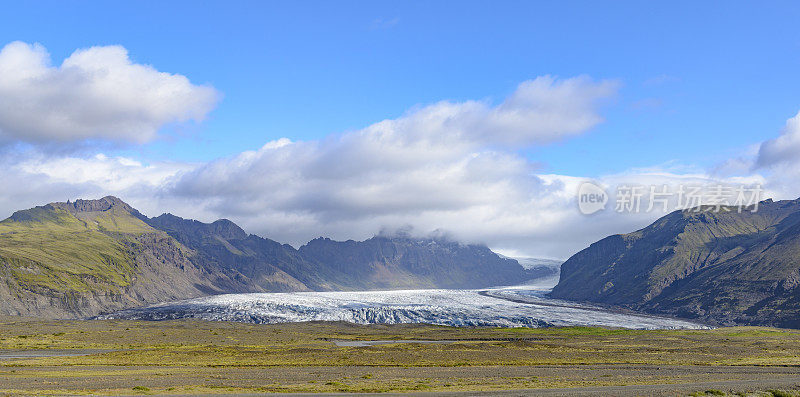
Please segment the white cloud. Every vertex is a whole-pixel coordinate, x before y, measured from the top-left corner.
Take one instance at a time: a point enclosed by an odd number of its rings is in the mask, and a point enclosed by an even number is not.
[[[545,237],[549,230],[557,228],[565,213],[573,213],[562,181],[537,177],[534,163],[503,148],[549,142],[586,131],[601,121],[597,108],[603,99],[613,96],[617,88],[614,82],[594,82],[586,77],[561,80],[542,77],[519,85],[516,91],[496,106],[485,101],[443,102],[414,109],[398,119],[381,121],[361,130],[307,142],[293,142],[286,138],[265,144],[262,148],[200,165],[166,163],[144,164],[131,159],[98,155],[87,157],[23,156],[6,164],[7,178],[28,179],[41,200],[34,204],[73,197],[95,197],[114,193],[151,216],[166,211],[207,221],[226,216],[242,224],[247,230],[282,241],[298,244],[322,234],[340,239],[369,237],[382,230],[412,227],[420,234],[442,229],[461,239],[514,247],[529,253],[550,244],[549,252],[563,254],[563,245]],[[8,199],[2,207],[12,212],[23,204]]]
[[[557,80],[550,76],[544,76],[522,83],[513,94],[497,107],[489,109],[488,113],[483,120],[476,121],[474,127],[467,130],[490,143],[497,141],[513,144],[535,144],[548,143],[566,137],[582,133],[603,121],[597,110],[599,103],[613,96],[620,85],[614,81],[595,82],[585,76],[563,80]]]
[[[548,143],[585,132],[603,121],[597,110],[601,104],[616,94],[619,84],[613,80],[596,82],[585,76],[559,80],[551,76],[542,76],[520,84],[515,91],[500,104],[493,106],[486,101],[470,101],[457,103],[445,101],[413,110],[402,117],[377,123],[363,130],[362,134],[370,134],[381,139],[389,139],[436,144],[457,141],[463,144],[498,145],[514,147]]]
[[[93,140],[140,143],[152,141],[162,127],[170,123],[202,120],[214,107],[219,96],[212,87],[193,85],[185,76],[160,72],[151,66],[132,62],[125,48],[118,46],[103,46],[77,50],[58,66],[52,66],[46,49],[38,44],[31,45],[14,41],[0,50],[0,140],[36,143],[69,143]]]
[[[518,156],[493,152],[472,154],[435,164],[424,164],[393,170],[366,171],[350,177],[334,178],[330,173],[307,178],[308,164],[293,162],[293,158],[315,159],[321,157],[312,144],[288,143],[267,143],[260,151],[243,153],[233,158],[201,165],[166,163],[144,164],[124,158],[103,156],[51,158],[47,157],[7,162],[0,180],[3,185],[21,186],[20,190],[0,194],[0,207],[9,215],[14,210],[53,201],[80,198],[95,198],[110,194],[119,196],[150,217],[166,212],[207,221],[223,217],[234,220],[250,232],[297,245],[321,235],[339,239],[364,239],[384,230],[411,229],[412,234],[423,235],[441,230],[462,241],[486,243],[493,248],[525,255],[564,258],[609,234],[630,232],[646,225],[664,214],[658,211],[626,214],[615,213],[613,196],[605,211],[587,217],[578,211],[576,197],[578,186],[586,178],[562,175],[536,174],[530,163]],[[700,173],[676,173],[659,169],[642,169],[598,178],[611,194],[617,185],[627,184],[676,186],[680,184],[707,185],[720,182],[749,183],[763,182],[759,177],[719,179]],[[277,159],[266,164],[264,159]]]
[[[800,111],[793,117],[788,119],[782,133],[779,137],[766,141],[761,144],[756,162],[756,167],[767,167],[789,163],[797,163],[800,158]]]
[[[124,157],[110,157],[100,154],[88,158],[72,157],[46,157],[38,156],[23,160],[13,167],[22,173],[45,176],[53,182],[62,183],[84,184],[88,183],[97,185],[110,192],[123,192],[133,189],[145,189],[160,188],[164,186],[174,177],[181,172],[189,171],[195,167],[191,164],[166,162],[145,165],[138,161]]]
[[[774,199],[796,199],[800,194],[800,111],[794,116],[788,119],[779,136],[748,147],[738,156],[725,161],[714,169],[715,175],[742,176],[763,175],[764,186]]]
[[[29,151],[23,153],[3,156],[0,160],[0,186],[14,187],[0,190],[0,218],[4,218],[14,211],[57,201],[73,200],[77,198],[98,198],[108,195],[117,195],[147,214],[159,214],[169,208],[179,208],[186,205],[186,199],[179,202],[173,202],[161,192],[169,181],[181,173],[196,168],[196,164],[161,162],[146,164],[129,158],[108,156],[100,154],[88,157],[66,156],[56,156]],[[211,215],[196,212],[195,216]]]
[[[285,139],[268,143],[258,150],[211,162],[181,176],[171,191],[174,195],[189,198],[206,197],[206,210],[240,220],[249,229],[297,244],[320,235],[343,239],[368,237],[385,228],[394,229],[409,226],[422,233],[443,228],[459,238],[474,241],[498,241],[549,229],[558,222],[558,207],[564,204],[563,198],[554,199],[562,185],[545,181],[535,175],[535,165],[518,155],[495,148],[549,142],[586,131],[602,120],[597,111],[598,102],[615,94],[616,84],[612,82],[594,82],[587,77],[559,80],[549,77],[541,77],[521,84],[513,94],[496,106],[483,102],[441,102],[412,110],[400,118],[378,122],[361,130],[317,141],[291,142]]]

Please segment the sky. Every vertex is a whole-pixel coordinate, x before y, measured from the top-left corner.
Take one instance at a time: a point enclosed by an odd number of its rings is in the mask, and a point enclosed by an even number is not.
[[[800,197],[796,159],[800,159],[800,34],[796,29],[800,8],[796,2],[662,2],[421,2],[119,2],[42,2],[4,3],[0,17],[0,181],[6,187],[0,194],[0,219],[19,209],[54,201],[116,195],[153,217],[163,212],[208,221],[224,217],[241,224],[247,231],[297,246],[321,234],[338,239],[364,239],[378,233],[402,229],[418,234],[444,233],[465,242],[483,243],[505,254],[564,259],[601,237],[640,229],[663,213],[622,214],[609,210],[588,217],[577,210],[576,192],[581,181],[592,180],[612,190],[618,185],[762,184],[766,196],[784,200]]]

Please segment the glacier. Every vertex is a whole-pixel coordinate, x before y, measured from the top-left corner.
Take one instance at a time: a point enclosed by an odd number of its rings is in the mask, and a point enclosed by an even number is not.
[[[633,313],[625,313],[592,306],[546,298],[545,294],[552,287],[550,279],[543,283],[475,290],[447,290],[443,289],[340,292],[306,292],[227,294],[164,303],[97,316],[96,319],[164,320],[177,319],[193,319],[258,323],[274,323],[320,321],[341,321],[359,324],[380,324],[421,323],[452,326],[543,327],[556,326],[599,326],[638,329],[688,329],[709,328],[703,325],[684,320]]]

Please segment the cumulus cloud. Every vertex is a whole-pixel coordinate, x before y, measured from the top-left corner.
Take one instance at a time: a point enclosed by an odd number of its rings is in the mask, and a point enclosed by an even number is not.
[[[599,105],[616,94],[619,84],[615,81],[606,80],[597,82],[585,76],[559,80],[551,76],[543,76],[522,83],[501,103],[494,106],[487,101],[477,101],[455,102],[445,101],[413,110],[402,117],[377,123],[362,131],[362,135],[370,134],[383,139],[393,139],[434,144],[457,141],[463,144],[472,144],[514,146],[523,146],[548,143],[585,132],[603,121],[599,113]]]
[[[161,72],[151,66],[134,63],[129,57],[126,49],[120,46],[103,46],[77,50],[64,60],[60,66],[53,66],[45,48],[38,44],[31,45],[21,42],[13,42],[0,49],[0,141],[40,143],[70,143],[91,140],[138,143],[145,143],[155,139],[159,130],[170,123],[202,120],[214,107],[219,96],[212,87],[193,85],[185,76]]]
[[[161,214],[163,204],[167,208],[175,208],[186,205],[184,199],[182,203],[172,202],[162,195],[163,187],[169,184],[170,180],[181,173],[196,168],[196,164],[165,162],[144,163],[129,158],[99,154],[86,157],[72,156],[55,156],[31,150],[23,153],[10,154],[0,157],[0,186],[14,187],[0,190],[0,218],[10,215],[14,211],[52,202],[80,198],[98,198],[108,195],[117,195],[148,214]],[[205,215],[198,211],[197,216]]]
[[[269,143],[260,149],[211,162],[181,176],[170,190],[175,196],[208,198],[205,204],[211,211],[244,220],[247,225],[274,236],[279,234],[295,244],[320,235],[342,238],[365,238],[384,228],[401,228],[409,224],[421,232],[443,227],[459,237],[475,241],[490,235],[500,238],[548,225],[551,219],[546,206],[553,204],[552,192],[561,187],[536,177],[533,163],[517,155],[493,146],[515,146],[543,143],[587,131],[602,120],[597,111],[598,103],[616,93],[616,82],[593,82],[587,77],[559,80],[548,76],[520,84],[514,93],[497,105],[476,101],[438,103],[414,109],[398,119],[384,120],[360,130],[318,141],[292,142],[287,139]]]
[[[498,141],[513,144],[532,144],[548,143],[565,137],[582,133],[603,121],[597,110],[598,105],[615,94],[619,85],[617,81],[607,81],[595,82],[586,76],[577,77],[559,81],[551,76],[544,76],[520,84],[516,91],[499,106],[492,108],[468,130],[472,134],[489,142]]]
[[[442,229],[463,240],[518,247],[518,243],[558,226],[565,212],[576,212],[565,204],[574,192],[565,193],[563,180],[537,177],[535,165],[509,148],[549,142],[584,132],[603,120],[597,108],[616,92],[617,83],[581,77],[561,80],[546,76],[520,84],[510,96],[496,104],[486,101],[442,102],[415,108],[399,118],[379,122],[360,130],[314,141],[296,142],[285,138],[267,143],[260,149],[201,164],[143,163],[131,159],[109,156],[25,156],[7,161],[5,178],[30,179],[32,195],[42,195],[38,203],[65,199],[65,193],[86,197],[116,194],[152,216],[165,211],[209,221],[217,217],[228,217],[242,224],[247,230],[296,245],[323,234],[340,239],[369,237],[383,230],[410,227],[420,234]],[[519,251],[532,251],[548,242],[533,240]],[[9,199],[2,208],[17,209],[24,204]]]
[[[152,164],[144,164],[139,161],[125,157],[110,157],[103,154],[98,154],[87,158],[75,157],[60,157],[38,156],[31,158],[27,158],[13,165],[21,173],[44,176],[53,182],[82,184],[91,183],[99,186],[111,192],[122,192],[137,188],[148,190],[155,188],[160,188],[168,183],[170,179],[180,173],[192,170],[194,165],[185,163],[169,162],[160,162]]]
[[[800,112],[788,119],[784,127],[776,138],[757,143],[746,148],[740,155],[730,159],[717,166],[714,170],[716,175],[736,176],[763,175],[765,188],[776,198],[785,199],[794,199],[800,197]]]
[[[795,116],[787,120],[786,124],[780,136],[776,138],[763,142],[760,146],[756,163],[756,167],[766,167],[789,163],[796,163],[800,157],[800,111]]]

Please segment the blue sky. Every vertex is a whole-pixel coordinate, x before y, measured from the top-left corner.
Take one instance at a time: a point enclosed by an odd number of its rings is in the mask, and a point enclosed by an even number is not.
[[[603,114],[607,121],[584,135],[548,146],[520,149],[546,172],[595,175],[674,161],[707,166],[776,134],[786,120],[800,109],[800,37],[796,29],[800,9],[795,2],[770,2],[756,7],[748,2],[667,2],[656,5],[639,2],[405,2],[203,2],[55,2],[7,3],[0,19],[0,44],[17,40],[45,45],[56,64],[78,48],[114,44],[124,45],[135,62],[154,65],[158,70],[186,75],[195,84],[211,84],[225,96],[205,122],[174,127],[176,137],[145,146],[121,149],[124,153],[150,160],[167,159],[203,161],[256,148],[281,136],[303,141],[367,126],[382,119],[398,117],[413,106],[444,100],[486,99],[498,101],[513,91],[519,82],[546,74],[568,77],[585,74],[597,79],[618,79],[623,87]]]
[[[507,254],[564,258],[603,236],[642,228],[661,214],[582,216],[574,199],[578,183],[589,178],[603,184],[760,183],[776,200],[800,196],[800,5],[795,2],[669,2],[417,1],[395,2],[140,1],[136,2],[43,1],[4,3],[0,25],[0,186],[19,186],[0,193],[0,219],[18,209],[53,201],[116,194],[150,216],[166,212],[206,221],[227,217],[255,233],[297,245],[321,235],[339,239],[364,239],[384,230],[413,229],[418,234],[444,231],[461,240],[484,243]]]

